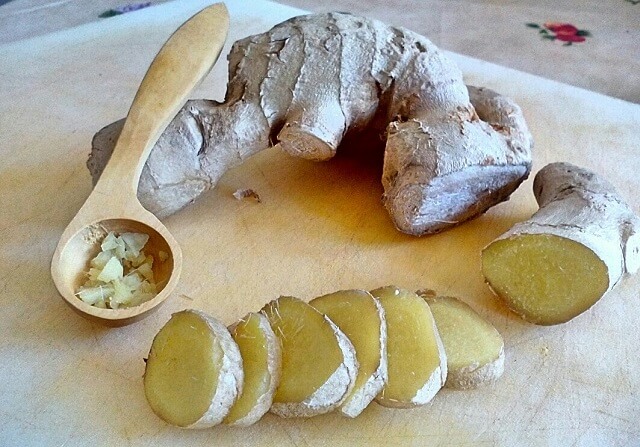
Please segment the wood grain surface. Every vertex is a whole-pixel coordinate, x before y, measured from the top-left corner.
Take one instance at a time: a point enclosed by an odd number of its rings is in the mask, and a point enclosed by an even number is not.
[[[640,276],[627,278],[590,311],[564,325],[540,328],[520,320],[491,295],[480,273],[480,249],[513,224],[528,217],[536,208],[529,179],[509,200],[473,221],[434,237],[416,238],[396,232],[381,204],[380,157],[350,146],[332,162],[311,163],[268,149],[225,175],[217,188],[187,209],[164,221],[184,249],[183,276],[173,295],[157,313],[127,328],[109,329],[80,318],[61,301],[49,275],[49,263],[60,234],[92,189],[85,163],[92,135],[101,127],[123,117],[156,49],[181,22],[207,3],[193,0],[170,3],[105,22],[1,46],[0,149],[0,356],[0,445],[273,446],[339,446],[366,445],[403,446],[497,445],[512,446],[637,446],[640,442],[640,350],[638,342]],[[187,431],[167,426],[152,413],[144,399],[141,375],[152,338],[173,312],[186,308],[202,309],[229,324],[281,294],[308,299],[343,288],[372,288],[392,283],[412,289],[432,288],[443,294],[459,296],[496,325],[506,341],[505,375],[496,385],[472,391],[442,390],[429,406],[411,410],[392,410],[373,404],[354,421],[333,414],[302,420],[284,420],[269,414],[249,429],[221,427],[200,431]],[[640,106],[453,54],[469,83],[488,86],[515,98],[523,108],[536,141],[534,172],[550,161],[564,160],[599,171],[615,184],[636,210],[640,209],[638,139]],[[227,1],[232,19],[230,40],[262,31],[299,11],[266,2]],[[226,83],[226,65],[221,60],[193,97],[222,98]],[[256,191],[263,201],[235,200],[233,192],[247,187]]]

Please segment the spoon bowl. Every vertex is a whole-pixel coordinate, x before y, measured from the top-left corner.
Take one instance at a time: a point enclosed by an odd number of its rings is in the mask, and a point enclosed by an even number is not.
[[[139,179],[149,154],[162,132],[184,104],[191,91],[208,73],[218,58],[225,41],[229,25],[229,16],[224,4],[218,3],[205,8],[179,27],[164,45],[151,64],[134,99],[111,157],[89,197],[62,234],[52,259],[51,272],[55,285],[67,304],[84,317],[111,326],[120,326],[132,323],[146,316],[166,300],[178,283],[182,264],[182,254],[178,243],[163,224],[140,204],[137,195]],[[116,233],[131,232],[147,234],[149,239],[143,250],[154,257],[153,268],[158,293],[155,297],[136,306],[113,309],[96,307],[82,301],[76,294],[86,279],[91,260],[100,252],[101,242],[110,230]]]
[[[178,282],[182,261],[181,251],[178,244],[164,227],[157,229],[150,225],[138,220],[126,219],[105,219],[82,227],[71,236],[58,255],[58,262],[55,264],[57,271],[54,275],[56,286],[67,303],[79,314],[98,322],[111,326],[123,326],[134,322],[146,316],[167,299]],[[146,254],[153,256],[154,262],[152,267],[158,294],[150,300],[132,308],[107,309],[99,308],[86,303],[77,297],[76,292],[85,281],[90,262],[101,250],[100,243],[110,231],[117,233],[131,232],[147,234],[149,239],[144,248]],[[166,259],[162,260],[164,256],[160,253],[166,254]]]

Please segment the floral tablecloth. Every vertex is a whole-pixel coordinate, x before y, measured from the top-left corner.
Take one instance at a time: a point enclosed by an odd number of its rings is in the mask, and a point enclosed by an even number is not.
[[[595,0],[544,0],[533,2],[518,0],[505,0],[498,2],[490,0],[335,0],[324,2],[313,0],[281,0],[279,2],[311,11],[325,11],[336,10],[371,16],[396,25],[402,25],[427,36],[442,48],[634,102],[640,103],[640,0],[610,0],[606,2]],[[100,0],[89,2],[78,0],[14,0],[0,7],[0,44],[77,25],[94,20],[107,20],[111,16],[163,3],[163,0],[136,2],[124,0]]]
[[[607,298],[567,326],[541,327],[530,325],[505,310],[485,286],[479,268],[481,248],[515,222],[528,217],[536,208],[530,179],[508,201],[481,218],[433,238],[419,240],[396,233],[382,208],[379,166],[343,156],[330,163],[315,164],[289,157],[279,151],[265,151],[224,176],[215,191],[166,222],[185,253],[185,267],[176,294],[153,316],[131,327],[110,331],[76,316],[59,300],[50,276],[50,261],[60,234],[92,189],[85,162],[94,131],[124,115],[151,58],[172,30],[209,0],[180,0],[143,7],[108,1],[55,0],[56,4],[36,4],[39,0],[16,0],[0,7],[0,36],[19,42],[0,44],[0,133],[0,235],[0,384],[0,446],[270,446],[451,446],[639,446],[638,392],[640,384],[637,332],[640,274],[623,280]],[[187,307],[207,311],[228,324],[280,293],[305,298],[354,287],[369,289],[392,282],[413,289],[428,287],[464,299],[498,328],[505,338],[506,371],[498,386],[466,392],[445,391],[427,407],[406,411],[373,406],[353,421],[337,414],[287,421],[271,415],[252,427],[189,431],[169,428],[153,415],[145,401],[142,383],[144,359],[153,336],[172,313]],[[638,93],[637,29],[628,27],[630,18],[607,9],[613,2],[635,13],[637,6],[616,0],[594,9],[611,13],[605,21],[585,6],[585,11],[537,3],[535,8],[505,1],[486,3],[451,0],[444,2],[416,1],[384,6],[369,1],[368,14],[424,32],[444,48],[534,71],[596,89],[615,87],[629,98]],[[565,160],[601,172],[639,210],[637,148],[640,106],[508,68],[452,53],[469,82],[500,90],[521,104],[536,142],[533,172],[551,161]],[[297,12],[257,0],[226,0],[233,8],[232,39],[258,32]],[[219,63],[193,97],[221,98],[224,88],[225,66]],[[240,188],[256,189],[264,201],[258,206],[231,197]],[[346,2],[325,8],[359,11],[363,6]]]

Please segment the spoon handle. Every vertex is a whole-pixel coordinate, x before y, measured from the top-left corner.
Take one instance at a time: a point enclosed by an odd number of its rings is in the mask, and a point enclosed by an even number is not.
[[[229,16],[224,3],[217,3],[204,9],[192,17],[173,33],[161,49],[151,64],[135,96],[124,125],[109,162],[102,174],[94,190],[111,194],[117,197],[129,197],[132,190],[135,199],[141,173],[151,150],[161,134],[183,105],[191,92],[209,72],[218,58],[226,39],[229,26]],[[125,193],[113,194],[118,191]]]

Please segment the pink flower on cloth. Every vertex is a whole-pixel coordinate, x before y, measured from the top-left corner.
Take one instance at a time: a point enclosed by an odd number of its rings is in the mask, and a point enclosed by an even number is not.
[[[581,34],[579,29],[573,25],[568,23],[548,22],[544,24],[544,27],[555,34],[556,39],[566,42],[583,42],[587,39]]]
[[[527,23],[526,25],[531,28],[538,29],[541,36],[544,39],[555,41],[556,40],[563,42],[565,46],[573,45],[571,44],[585,42],[587,37],[591,37],[591,33],[588,31],[579,29],[575,26],[569,23],[553,22],[547,22],[542,26],[535,23]]]

